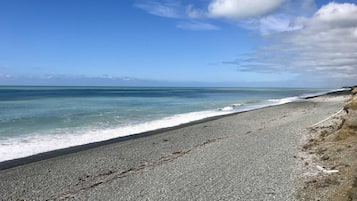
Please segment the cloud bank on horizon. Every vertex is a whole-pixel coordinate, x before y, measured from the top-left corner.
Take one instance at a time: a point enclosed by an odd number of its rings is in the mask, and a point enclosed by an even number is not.
[[[224,20],[230,23],[234,23],[242,28],[258,33],[268,41],[267,45],[258,47],[253,51],[222,63],[229,65],[235,65],[238,71],[247,72],[269,73],[288,72],[313,79],[344,84],[357,85],[357,5],[353,3],[346,3],[330,2],[318,8],[314,0],[304,0],[300,1],[286,0],[211,0],[208,4],[198,8],[191,4],[187,5],[178,4],[172,5],[167,0],[152,2],[148,4],[144,3],[136,4],[136,6],[154,15],[165,17],[170,17],[181,20],[176,27],[183,29],[198,30],[217,30],[222,29],[214,23],[219,20]]]
[[[355,4],[345,3],[341,4],[332,2],[323,6],[310,17],[298,17],[292,22],[293,26],[297,26],[302,28],[284,34],[280,34],[281,37],[275,45],[264,47],[253,53],[249,61],[244,61],[239,65],[243,68],[256,71],[274,71],[285,70],[293,72],[310,72],[315,77],[329,79],[330,81],[349,80],[351,84],[356,84],[357,78],[357,7]],[[253,60],[260,61],[265,65],[254,64]]]
[[[287,33],[280,33],[276,35],[279,37],[273,45],[261,47],[247,57],[242,59],[238,58],[230,63],[239,66],[238,69],[245,71],[274,72],[278,71],[303,72],[310,72],[315,78],[328,78],[332,81],[345,80],[350,80],[350,83],[356,83],[357,79],[357,7],[355,4],[345,3],[341,4],[333,2],[323,6],[310,17],[298,17],[293,20],[291,26],[302,27]]]

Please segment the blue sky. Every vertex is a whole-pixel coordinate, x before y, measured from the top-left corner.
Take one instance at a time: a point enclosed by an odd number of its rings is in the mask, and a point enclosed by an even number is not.
[[[270,86],[303,87],[337,87],[357,84],[357,1],[271,0],[184,0],[136,0],[130,1],[100,0],[4,0],[0,2],[0,84],[5,85],[134,85],[177,86]]]

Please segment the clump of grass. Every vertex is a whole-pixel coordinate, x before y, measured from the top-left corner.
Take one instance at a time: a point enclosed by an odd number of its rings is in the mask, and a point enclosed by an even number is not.
[[[357,87],[354,87],[351,92],[353,94],[351,95],[356,95],[357,93]]]
[[[342,126],[342,127],[338,132],[338,134],[335,139],[337,141],[345,140],[350,137],[356,135],[356,130],[351,128],[348,126]]]
[[[325,137],[330,133],[326,130],[324,130],[320,132],[320,137]]]
[[[357,87],[353,89],[351,93],[352,93],[352,97],[351,98],[347,103],[344,108],[346,111],[353,110],[357,110]]]
[[[350,137],[351,136],[357,136],[357,88],[354,88],[352,92],[353,95],[349,102],[346,104],[345,109],[347,112],[347,114],[339,127],[338,134],[336,137],[336,139],[337,141],[342,140],[344,140]]]
[[[357,96],[356,96],[349,101],[348,102],[345,107],[345,110],[357,110]]]

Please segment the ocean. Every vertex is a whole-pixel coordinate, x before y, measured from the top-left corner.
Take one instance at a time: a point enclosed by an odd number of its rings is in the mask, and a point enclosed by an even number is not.
[[[323,94],[330,90],[323,89],[262,88],[193,88],[139,87],[17,87],[1,86],[0,91],[0,162],[24,157],[44,152],[115,138],[178,125],[211,117],[250,110],[295,101],[305,97]]]

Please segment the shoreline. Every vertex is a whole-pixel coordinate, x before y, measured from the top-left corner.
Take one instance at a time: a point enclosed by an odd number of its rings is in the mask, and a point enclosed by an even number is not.
[[[0,171],[0,199],[7,200],[184,200],[296,200],[297,190],[300,184],[295,182],[300,179],[304,172],[298,164],[301,162],[298,156],[302,146],[301,139],[307,132],[306,128],[335,113],[343,107],[347,96],[340,93],[322,96],[270,107],[219,117],[186,125],[148,133],[147,136],[141,136],[131,139],[66,154]]]
[[[4,161],[0,163],[0,171],[31,163],[37,162],[65,155],[79,152],[84,151],[95,148],[112,144],[123,142],[140,138],[147,137],[171,131],[191,126],[198,124],[204,123],[227,117],[236,115],[242,113],[253,111],[253,110],[248,110],[250,111],[245,111],[217,116],[210,117],[186,123],[171,127],[162,128],[150,131],[119,137],[103,141],[96,142],[74,146],[56,150],[40,153],[33,155],[21,158]],[[270,107],[275,107],[273,106],[267,106]],[[259,110],[260,108],[254,110]]]
[[[0,162],[0,171],[28,164],[61,156],[73,153],[75,153],[95,148],[112,144],[149,136],[155,135],[171,131],[187,127],[208,122],[227,117],[231,116],[240,115],[238,114],[249,112],[266,108],[275,107],[281,105],[288,104],[297,101],[293,101],[287,103],[276,105],[265,106],[245,111],[240,111],[222,115],[210,117],[186,123],[175,126],[162,128],[158,129],[125,136],[115,138],[102,141],[73,146],[61,149],[53,150],[33,155],[20,158],[13,159]],[[321,95],[315,95],[306,97],[300,100],[306,100],[326,96],[335,96],[346,95],[350,93],[350,90],[344,88],[344,90],[340,90],[331,92],[327,92]]]

